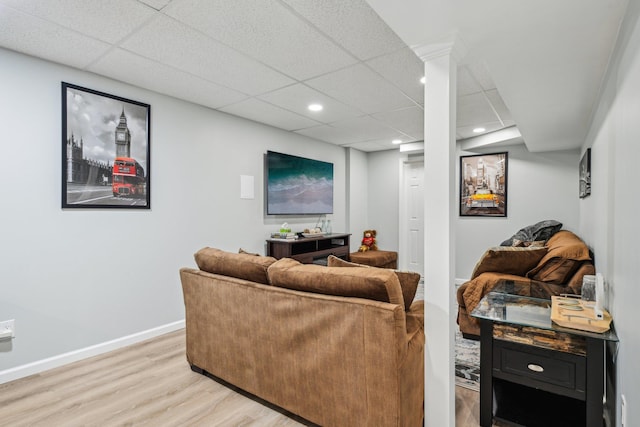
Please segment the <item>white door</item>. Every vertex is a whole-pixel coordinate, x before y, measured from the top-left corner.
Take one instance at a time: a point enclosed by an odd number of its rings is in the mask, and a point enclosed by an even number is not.
[[[424,163],[421,159],[413,161],[405,161],[403,164],[403,174],[400,205],[400,231],[399,242],[401,250],[401,268],[408,270],[417,272],[424,276]]]

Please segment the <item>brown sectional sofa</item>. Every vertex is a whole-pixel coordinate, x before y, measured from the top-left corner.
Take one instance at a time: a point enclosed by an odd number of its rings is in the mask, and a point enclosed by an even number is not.
[[[376,268],[343,268],[301,264],[294,260],[231,253],[205,247],[195,255],[199,269],[185,268],[180,270],[186,313],[187,360],[195,372],[207,373],[318,425],[329,426],[421,426],[423,421],[424,377],[424,317],[422,300],[406,308],[400,281],[394,271]]]
[[[546,298],[564,293],[569,294],[581,294],[582,277],[587,274],[595,274],[595,270],[588,246],[578,236],[567,230],[561,230],[551,236],[543,247],[516,247],[500,246],[487,250],[476,266],[470,280],[461,285],[457,290],[458,316],[457,320],[462,334],[467,338],[478,338],[480,332],[479,321],[469,315],[486,293],[490,292],[501,280],[511,280],[518,283],[521,287],[534,282],[539,282],[533,288],[539,292],[535,297]]]

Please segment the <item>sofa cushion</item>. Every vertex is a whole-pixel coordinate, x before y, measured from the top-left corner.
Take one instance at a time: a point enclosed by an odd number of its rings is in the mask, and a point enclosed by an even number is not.
[[[404,307],[404,302],[398,278],[393,271],[384,269],[359,267],[351,268],[328,267],[311,264],[302,264],[295,260],[287,258],[282,258],[268,267],[268,275],[271,285],[296,290],[331,295],[363,298],[397,304]]]
[[[366,265],[383,268],[391,268],[395,269],[397,266],[397,252],[393,251],[374,250],[370,250],[365,252],[354,252],[350,254],[351,261],[362,265]]]
[[[263,284],[268,284],[267,268],[277,260],[273,257],[259,256],[242,253],[232,253],[213,248],[205,247],[197,252],[194,256],[197,264],[200,269],[210,273],[219,274],[256,282]]]
[[[415,297],[415,296],[420,279],[420,274],[415,272],[408,271],[392,270],[398,278],[402,291],[405,309],[409,310]],[[333,255],[329,255],[327,262],[327,267],[354,267],[377,268],[370,266],[347,261]]]
[[[516,275],[523,276],[529,271],[537,265],[547,252],[547,248],[531,246],[527,247],[497,246],[499,247],[488,248],[476,265],[472,274],[471,279],[473,279],[485,272],[497,272]]]
[[[547,252],[536,267],[527,272],[525,276],[535,280],[549,283],[560,284],[566,283],[582,265],[584,261],[591,260],[588,247],[580,238],[573,233],[567,230],[561,230],[550,238],[547,243]]]

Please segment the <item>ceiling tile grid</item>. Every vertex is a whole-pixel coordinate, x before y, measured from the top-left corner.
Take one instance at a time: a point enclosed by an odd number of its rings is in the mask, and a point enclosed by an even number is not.
[[[399,138],[404,142],[408,142],[422,140],[424,139],[424,109],[416,106],[403,109],[378,113],[371,115],[376,119],[385,124],[391,128],[403,133],[408,137],[405,138]]]
[[[324,0],[320,1],[298,0],[282,0],[321,31],[359,59],[364,60],[396,51],[406,46],[402,41],[368,5],[364,0]]]
[[[364,116],[359,118],[349,119],[332,123],[331,126],[343,131],[349,136],[339,143],[341,145],[357,142],[367,141],[377,139],[386,139],[390,141],[401,137],[401,133],[389,127],[369,116]]]
[[[135,0],[58,0],[52,1],[30,0],[2,0],[3,4],[37,17],[57,24],[65,28],[108,43],[116,43],[124,36],[131,33],[154,15],[154,10]]]
[[[110,45],[65,28],[42,19],[0,4],[0,46],[7,46],[16,51],[82,69],[110,49]]]
[[[290,131],[315,126],[320,123],[280,108],[256,98],[250,98],[243,101],[221,108],[220,111],[246,118]]]
[[[201,31],[211,37],[270,66],[295,79],[302,80],[316,76],[356,63],[354,58],[307,23],[277,1],[251,0],[187,0],[169,5],[163,12]]]
[[[346,104],[356,108],[368,114],[412,106],[416,104],[382,77],[363,64],[359,64],[314,79],[308,80],[305,83],[315,89],[321,91]]]
[[[341,120],[347,118],[362,116],[363,112],[348,106],[322,93],[303,84],[297,84],[285,87],[257,97],[262,100],[307,117],[322,123],[329,123]],[[323,106],[322,111],[310,111],[307,107],[311,104],[319,104]]]
[[[390,139],[399,139],[405,142],[422,140],[424,132],[424,85],[419,82],[425,70],[422,62],[363,0],[269,0],[115,0],[107,2],[96,0],[0,0],[0,46],[56,62],[87,70],[134,85],[331,143],[371,151],[394,148]],[[481,123],[488,129],[514,124],[509,111],[497,92],[485,64],[479,63],[460,66],[458,80],[458,137],[468,137],[468,128]],[[325,108],[318,113],[307,110],[309,103],[321,103]]]
[[[172,0],[138,0],[141,2],[157,10],[160,10],[169,4]]]
[[[159,15],[155,20],[133,35],[122,44],[123,48],[143,56],[169,65],[208,80],[231,88],[252,95],[275,89],[294,82],[295,81],[249,58],[226,46],[212,40],[201,33],[185,25],[170,18]]]
[[[366,62],[368,66],[388,81],[396,86],[407,96],[417,103],[423,105],[424,103],[424,85],[420,81],[424,74],[424,64],[415,54],[410,48],[404,48],[399,50],[370,60]]]
[[[181,99],[188,99],[193,102],[215,109],[247,99],[247,95],[216,84],[196,76],[160,63],[142,57],[122,49],[115,49],[88,68],[89,71],[104,75],[141,87],[146,87],[151,90]],[[148,78],[152,75],[153,79]]]

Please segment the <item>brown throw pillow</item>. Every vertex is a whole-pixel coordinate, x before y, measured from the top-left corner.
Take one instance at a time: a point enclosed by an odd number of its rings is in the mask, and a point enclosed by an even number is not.
[[[225,275],[241,279],[248,280],[268,285],[267,268],[277,260],[272,257],[268,257],[245,254],[237,254],[223,251],[218,249],[206,247],[198,251],[195,255],[196,263],[201,270],[211,273]]]
[[[547,252],[540,262],[525,275],[529,278],[539,281],[556,284],[565,284],[585,261],[591,261],[588,247],[580,238],[573,233],[567,230],[561,230],[552,236],[547,243]]]
[[[409,310],[414,299],[420,279],[420,274],[415,272],[408,271],[390,270],[395,273],[399,281],[402,291],[406,311]],[[354,267],[377,268],[369,266],[350,262],[330,254],[327,260],[327,267]]]
[[[404,302],[398,278],[391,270],[372,268],[346,268],[328,267],[311,264],[302,264],[295,260],[283,257],[268,268],[268,274],[271,285],[296,290],[331,295],[363,298],[391,303],[404,306]]]
[[[545,255],[547,253],[547,249],[543,247],[521,247],[499,246],[488,249],[483,255],[476,265],[472,274],[471,280],[485,272],[496,272],[515,275],[524,277],[526,273],[536,266]]]

